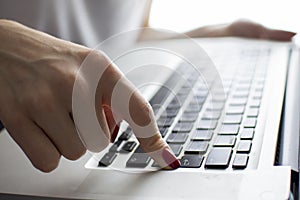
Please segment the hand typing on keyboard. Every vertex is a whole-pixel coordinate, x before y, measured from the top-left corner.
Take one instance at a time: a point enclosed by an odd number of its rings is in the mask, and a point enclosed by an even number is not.
[[[96,103],[96,109],[97,122],[100,123],[103,135],[89,127],[91,131],[87,131],[83,128],[74,124],[72,109],[72,91],[79,67],[87,55],[91,52],[89,48],[55,38],[46,34],[34,30],[12,21],[0,20],[0,38],[1,42],[0,60],[1,66],[0,80],[1,92],[0,101],[1,105],[0,118],[11,136],[21,148],[34,166],[42,171],[47,172],[54,170],[57,166],[61,156],[74,160],[82,156],[87,149],[97,152],[105,148],[117,136],[120,120],[125,119],[132,127],[141,145],[136,147],[134,142],[130,141],[121,147],[124,153],[135,149],[135,152],[146,151],[160,166],[168,168],[177,168],[180,164],[162,137],[166,137],[173,151],[178,155],[183,148],[180,144],[189,141],[186,134],[191,128],[191,123],[199,117],[195,112],[200,112],[201,108],[191,104],[182,115],[178,126],[174,127],[174,132],[168,136],[168,128],[173,122],[178,113],[178,106],[175,101],[168,109],[167,116],[161,116],[164,126],[160,126],[160,135],[156,125],[152,111],[148,104],[142,97],[110,62],[108,58],[101,53],[95,54],[96,69],[108,65],[109,67],[97,88]],[[281,40],[289,40],[296,34],[291,32],[270,29],[251,22],[239,21],[226,26],[214,26],[201,28],[187,33],[190,37],[217,36],[237,36]],[[239,105],[246,103],[244,98],[232,102],[227,114],[236,116],[227,116],[220,134],[237,134],[239,127],[230,125],[227,123],[240,123],[244,107]],[[209,131],[203,135],[199,130],[204,129],[210,130],[215,129],[220,115],[216,109],[222,109],[223,105],[219,104],[206,112],[201,121],[196,137],[203,139],[211,138]],[[131,97],[128,106],[122,104],[115,110],[111,110],[110,100],[114,85],[120,79],[126,95]],[[256,124],[256,119],[246,119],[243,131],[241,135],[241,139],[251,139],[253,135],[253,129]],[[206,150],[206,142],[192,142],[186,152],[201,152]],[[138,160],[149,165],[149,158],[134,154],[127,164],[136,166],[140,164],[130,162]],[[248,117],[257,117],[258,113],[259,101],[253,99],[252,108],[248,110]],[[192,158],[187,154],[183,160],[189,160],[197,166],[203,161],[202,157]],[[84,76],[82,76],[80,82],[85,94],[90,92]],[[221,149],[225,156],[221,158],[227,161],[231,154],[228,148]],[[242,161],[243,166],[247,157],[238,155],[237,161]],[[222,144],[232,138],[221,137],[219,144]],[[241,149],[251,148],[248,143],[241,143]],[[212,157],[218,153],[220,149],[211,152]],[[86,116],[83,125],[89,121],[90,117]],[[208,168],[216,164],[207,163]],[[76,133],[76,129],[80,131],[81,137]],[[243,96],[240,91],[236,96]],[[130,115],[126,114],[126,110],[129,110]],[[114,113],[118,116],[115,121]],[[96,99],[89,99],[93,103]],[[118,100],[123,100],[121,95]],[[232,139],[229,145],[233,144]],[[201,104],[201,99],[197,99]]]
[[[57,168],[61,155],[71,160],[76,160],[84,154],[86,149],[97,152],[105,148],[117,135],[120,121],[124,119],[131,125],[144,151],[163,167],[170,169],[178,168],[180,164],[160,134],[155,121],[151,107],[139,93],[110,61],[107,57],[100,52],[93,53],[89,48],[61,40],[10,21],[0,20],[1,51],[0,55],[1,69],[0,78],[1,94],[0,99],[1,105],[0,118],[11,136],[21,148],[35,167],[44,172],[49,172]],[[96,112],[97,122],[103,130],[103,134],[96,132],[90,127],[84,129],[85,122],[90,120],[93,116],[85,116],[85,121],[78,125],[72,110],[72,93],[75,79],[80,86],[80,94],[83,100],[82,105],[91,104]],[[92,52],[92,61],[96,61],[90,67],[96,71],[108,66],[96,87],[96,96],[88,100],[91,88],[85,74],[78,75],[79,68],[84,59]],[[117,98],[122,101],[124,95],[130,97],[128,107],[120,101],[115,110],[111,108],[112,94],[115,84],[122,79],[119,86],[123,89]],[[133,143],[128,143],[122,150],[127,151],[134,147]],[[114,114],[118,116],[118,120],[114,119]],[[77,133],[76,128],[80,133],[81,138]],[[96,99],[96,106],[92,104]],[[129,111],[129,115],[125,112]],[[73,117],[76,123],[74,124]]]

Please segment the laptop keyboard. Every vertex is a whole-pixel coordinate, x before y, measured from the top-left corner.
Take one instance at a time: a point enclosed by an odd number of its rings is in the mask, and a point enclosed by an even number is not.
[[[180,159],[182,168],[197,168],[204,167],[204,169],[246,169],[250,158],[257,124],[257,119],[260,113],[260,108],[263,92],[270,49],[250,49],[239,52],[237,56],[232,59],[220,59],[215,61],[221,76],[223,88],[214,88],[214,81],[205,81],[191,68],[182,63],[177,70],[177,75],[171,76],[164,86],[160,88],[150,101],[150,103],[153,107],[157,122],[161,135],[166,141],[176,156]],[[146,154],[138,143],[130,127],[127,127],[127,129],[121,132],[115,142],[107,148],[107,152],[99,161],[99,167],[106,167],[111,165],[117,159],[119,155],[127,154],[126,167],[131,168],[158,168],[159,166]]]

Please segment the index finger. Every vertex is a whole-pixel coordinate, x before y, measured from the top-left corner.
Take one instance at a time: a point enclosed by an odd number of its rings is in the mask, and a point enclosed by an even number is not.
[[[85,60],[80,69],[74,84],[72,104],[74,120],[78,131],[87,149],[96,152],[100,151],[107,146],[110,139],[110,135],[107,123],[102,110],[101,105],[105,104],[111,106],[112,113],[117,114],[119,118],[126,120],[133,130],[143,149],[147,153],[161,166],[170,169],[178,168],[180,164],[166,143],[162,138],[159,132],[151,106],[131,83],[106,56],[98,52],[91,52]]]
[[[121,118],[128,122],[134,133],[139,141],[141,146],[145,152],[149,154],[161,167],[169,169],[175,169],[179,167],[180,163],[170,149],[166,142],[162,138],[158,128],[152,108],[148,102],[127,78],[119,72],[115,72],[116,78],[116,83],[111,87],[106,90],[107,94],[104,95],[104,97],[112,97],[108,100],[111,106],[115,113],[121,116]],[[115,67],[112,69],[116,69]]]

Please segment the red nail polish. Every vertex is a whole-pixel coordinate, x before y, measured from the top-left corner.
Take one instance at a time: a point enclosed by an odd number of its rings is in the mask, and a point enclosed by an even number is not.
[[[173,169],[176,169],[180,167],[180,163],[178,159],[166,148],[165,148],[162,153],[162,156],[165,161],[168,165],[170,167]]]
[[[114,142],[118,134],[119,130],[119,126],[117,125],[116,125],[111,136],[111,142]]]

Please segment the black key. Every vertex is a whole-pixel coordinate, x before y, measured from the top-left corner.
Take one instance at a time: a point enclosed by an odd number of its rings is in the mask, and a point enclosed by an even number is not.
[[[219,168],[224,169],[228,167],[232,153],[232,148],[228,147],[216,147],[212,149],[208,155],[205,166],[207,168]]]
[[[204,120],[204,119],[200,121],[197,127],[197,129],[212,130],[214,130],[216,128],[218,121],[216,120]]]
[[[219,134],[224,135],[222,134],[227,135],[237,135],[239,130],[239,125],[223,124],[219,132]]]
[[[202,107],[202,106],[204,103],[206,99],[206,96],[200,97],[202,96],[196,95],[198,96],[193,96],[191,102],[189,104],[190,106],[195,105],[200,106],[198,107]]]
[[[179,144],[169,144],[169,146],[175,155],[175,156],[179,156],[179,155],[181,152],[183,148],[183,145]]]
[[[160,127],[167,127],[171,126],[174,120],[174,118],[172,117],[160,117],[157,122],[157,125]]]
[[[120,135],[119,140],[128,140],[132,135],[133,134],[132,131],[129,131],[127,130],[125,131]]]
[[[200,154],[199,153],[203,154],[207,151],[209,144],[207,141],[191,141],[187,146],[185,150],[185,154],[186,153]]]
[[[259,99],[259,101],[262,97],[263,93],[262,91],[256,91],[253,95],[253,99]]]
[[[229,105],[233,106],[237,106],[246,105],[247,103],[248,98],[234,98],[229,101]]]
[[[162,115],[164,117],[170,118],[174,117],[178,114],[179,110],[180,109],[167,109],[165,113],[164,111]]]
[[[180,160],[181,166],[179,167],[186,168],[199,168],[201,165],[203,160],[203,156],[199,155],[187,155],[183,156]]]
[[[203,115],[202,119],[206,119],[210,120],[211,119],[215,119],[215,120],[220,118],[221,114],[221,112],[219,111],[212,111],[206,110],[204,114]]]
[[[235,144],[236,140],[235,136],[229,135],[218,135],[215,141],[214,146],[223,147],[233,147]]]
[[[152,106],[157,105],[161,105],[161,104],[165,99],[171,92],[169,88],[165,87],[161,87],[158,91],[152,98],[149,102],[151,105]],[[173,84],[177,81],[175,76],[171,77],[172,80],[169,79],[168,81],[171,85],[173,82]]]
[[[176,109],[180,108],[182,104],[178,98],[176,97],[174,97],[174,98],[169,104],[167,107],[167,110]]]
[[[247,116],[250,117],[257,117],[259,113],[259,109],[257,108],[250,108],[247,113]]]
[[[247,139],[245,140],[249,139],[252,140],[254,135],[254,129],[252,128],[244,128],[241,133],[241,134],[240,138],[243,139]]]
[[[242,120],[242,115],[236,114],[238,115],[226,115],[223,121],[223,124],[240,124]]]
[[[250,128],[255,128],[257,122],[256,118],[246,118],[244,121],[243,125],[245,126],[243,127]]]
[[[231,106],[229,107],[228,107],[227,111],[226,109],[226,114],[243,114],[245,110],[245,106]]]
[[[123,141],[121,140],[116,141],[110,148],[109,151],[112,152],[118,152],[118,148],[119,148]]]
[[[99,166],[103,167],[108,166],[113,162],[117,155],[117,154],[113,152],[109,152],[105,154],[99,162],[98,165]]]
[[[259,99],[253,99],[252,102],[251,100],[249,104],[251,108],[256,108],[260,107],[261,100]]]
[[[140,145],[139,145],[134,152],[135,153],[145,153],[145,152]]]
[[[213,133],[213,131],[211,130],[195,130],[195,134],[192,136],[191,140],[207,140],[207,141],[211,140]]]
[[[180,117],[179,121],[182,122],[192,122],[196,121],[196,120],[198,117],[198,113],[182,113],[184,114]]]
[[[248,97],[249,93],[249,91],[240,91],[236,92],[233,94],[233,98],[244,98]]]
[[[162,137],[165,137],[168,131],[168,127],[159,127],[159,130]]]
[[[190,132],[193,126],[193,123],[187,122],[178,122],[173,129],[172,132]]]
[[[199,113],[201,111],[202,105],[196,104],[189,104],[185,110],[184,112],[189,113]]]
[[[149,163],[151,159],[146,153],[134,153],[129,159],[126,164],[126,167],[132,167],[141,168],[145,168]]]
[[[238,145],[237,150],[238,153],[249,153],[251,149],[252,144],[250,140],[241,140]]]
[[[234,159],[232,167],[236,169],[242,169],[246,168],[248,161],[248,155],[246,154],[236,154]]]
[[[181,144],[185,143],[186,139],[187,141],[188,135],[187,133],[172,133],[172,135],[171,133],[167,139],[167,142],[170,143],[183,143]]]
[[[207,109],[208,110],[215,111],[222,110],[224,105],[224,103],[220,102],[212,102],[208,104]]]
[[[126,142],[122,147],[120,152],[125,153],[129,153],[129,152],[133,151],[134,147],[138,144],[137,143],[133,141],[128,141],[130,142]]]
[[[212,95],[212,102],[214,103],[221,102],[225,102],[226,100],[226,96],[222,91],[219,95],[219,93],[215,94]]]

